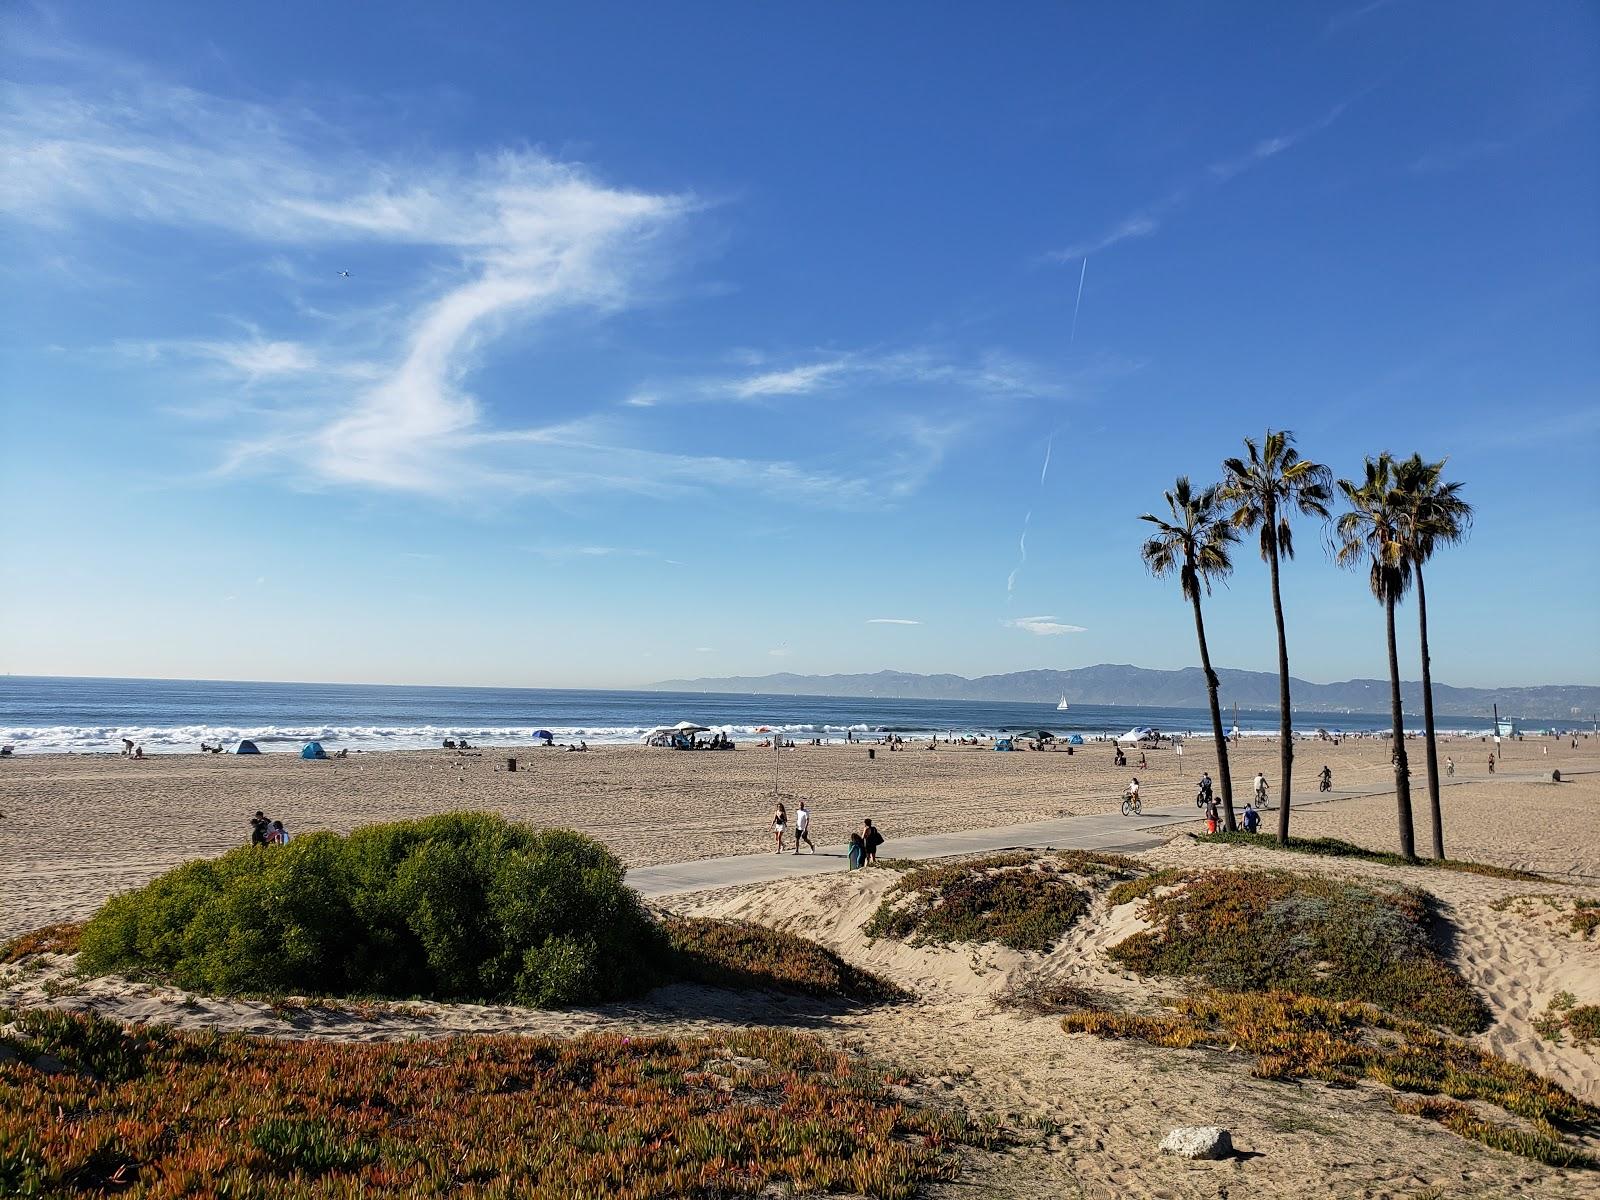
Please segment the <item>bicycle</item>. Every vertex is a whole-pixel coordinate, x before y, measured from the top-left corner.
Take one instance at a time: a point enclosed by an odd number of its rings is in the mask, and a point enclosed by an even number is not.
[[[1121,807],[1122,815],[1127,816],[1142,813],[1142,807],[1141,802],[1137,794],[1129,794],[1124,796]]]
[[[1203,810],[1210,804],[1214,802],[1214,794],[1210,789],[1200,788],[1197,792],[1195,799],[1197,808]]]

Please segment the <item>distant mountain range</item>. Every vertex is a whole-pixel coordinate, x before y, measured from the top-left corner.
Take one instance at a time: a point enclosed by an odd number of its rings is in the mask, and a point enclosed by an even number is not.
[[[1036,703],[1053,702],[1064,694],[1070,703],[1198,708],[1208,704],[1201,669],[1155,670],[1126,665],[1103,664],[1070,670],[1034,670],[969,678],[952,674],[929,675],[892,671],[818,676],[781,673],[763,676],[667,680],[648,686],[646,690],[748,694],[941,699]],[[1600,706],[1600,686],[1552,685],[1490,689],[1456,687],[1435,683],[1435,710],[1442,715],[1489,717],[1496,703],[1501,715],[1563,724],[1587,723]],[[1294,678],[1291,689],[1295,706],[1300,711],[1383,713],[1389,708],[1388,680],[1363,678],[1324,685]],[[1272,673],[1219,669],[1223,703],[1258,710],[1277,707],[1278,677]],[[1403,704],[1407,713],[1421,712],[1420,683],[1402,683]]]

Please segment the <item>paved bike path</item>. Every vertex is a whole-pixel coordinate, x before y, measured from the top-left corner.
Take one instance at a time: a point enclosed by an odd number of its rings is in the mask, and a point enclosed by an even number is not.
[[[920,860],[1024,848],[1073,849],[1127,852],[1153,848],[1165,840],[1156,831],[1198,819],[1198,810],[1193,802],[1161,807],[1146,806],[1140,815],[1125,817],[1118,812],[1068,817],[982,829],[888,839],[883,850],[886,857]],[[756,853],[629,869],[628,883],[647,897],[683,894],[847,870],[847,845],[819,846],[817,853]],[[1295,810],[1345,800],[1394,794],[1391,786],[1298,795],[1294,802]],[[1441,787],[1496,781],[1523,783],[1549,781],[1548,769],[1535,772],[1501,772],[1492,776],[1442,778]],[[1424,803],[1417,809],[1420,831],[1426,818],[1426,783],[1413,775],[1413,798]],[[1263,814],[1263,829],[1275,828],[1276,806]]]
[[[1022,848],[1078,849],[1123,852],[1153,848],[1164,840],[1155,830],[1196,820],[1200,814],[1193,803],[1160,807],[1146,806],[1141,814],[1124,818],[1119,812],[1068,817],[983,829],[889,838],[882,851],[885,857],[920,860]],[[646,897],[682,894],[846,870],[847,845],[820,846],[816,853],[756,853],[629,869],[626,881]],[[1295,810],[1306,806],[1390,793],[1391,788],[1332,792],[1294,799]],[[1264,815],[1263,827],[1275,820],[1276,806]]]

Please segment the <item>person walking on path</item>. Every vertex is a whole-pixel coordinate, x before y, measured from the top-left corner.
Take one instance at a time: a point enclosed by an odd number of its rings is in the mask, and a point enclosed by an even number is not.
[[[776,846],[775,853],[781,853],[783,849],[783,840],[787,825],[787,813],[784,805],[780,800],[777,804],[772,817],[772,826]]]
[[[1455,765],[1453,761],[1453,757],[1447,756],[1445,770],[1448,777],[1453,777],[1455,773]]]
[[[863,822],[863,827],[861,833],[865,864],[870,865],[876,865],[878,847],[882,845],[885,840],[870,818],[866,818]]]
[[[1488,770],[1490,774],[1495,773],[1495,766],[1496,762],[1495,755],[1491,752],[1488,761]]]
[[[860,869],[865,864],[865,852],[863,839],[859,832],[852,832],[849,843],[848,858],[850,870]]]
[[[810,813],[805,801],[801,799],[798,803],[795,819],[795,839],[794,854],[798,855],[800,851],[800,841],[804,841],[814,855],[815,851],[814,845],[809,837]]]
[[[1260,815],[1248,802],[1241,816],[1241,824],[1246,832],[1253,835],[1258,831],[1260,823]]]

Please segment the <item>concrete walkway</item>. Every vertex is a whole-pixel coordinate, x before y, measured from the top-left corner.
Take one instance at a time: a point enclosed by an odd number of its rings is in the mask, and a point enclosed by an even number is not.
[[[1145,808],[1140,815],[1125,817],[1118,813],[1077,816],[991,828],[890,839],[883,848],[884,857],[919,860],[1023,848],[1078,849],[1122,852],[1153,848],[1164,841],[1158,830],[1200,819],[1200,811],[1192,804]],[[817,853],[757,853],[629,869],[627,882],[647,897],[689,893],[847,870],[847,845],[819,846]],[[1311,805],[1385,794],[1387,790],[1335,791],[1294,800],[1294,810]],[[1273,825],[1277,807],[1263,813],[1263,829]]]
[[[1192,804],[1146,808],[1139,816],[1124,817],[1119,813],[1084,815],[984,829],[898,838],[891,836],[884,846],[885,857],[918,860],[1019,849],[1077,849],[1124,852],[1153,848],[1165,841],[1159,830],[1199,819],[1200,811]],[[629,869],[627,882],[648,898],[689,893],[847,870],[847,845],[819,846],[817,853],[756,853]],[[1393,786],[1301,794],[1293,802],[1294,810],[1352,799],[1393,795]],[[1548,770],[1505,772],[1492,776],[1442,778],[1442,788],[1493,781],[1524,783],[1549,781]],[[1419,837],[1426,836],[1427,806],[1425,777],[1414,771],[1412,792]],[[1276,830],[1277,807],[1263,812],[1262,830]]]

